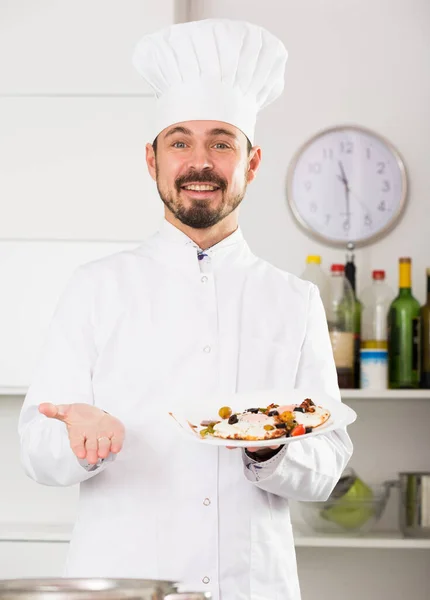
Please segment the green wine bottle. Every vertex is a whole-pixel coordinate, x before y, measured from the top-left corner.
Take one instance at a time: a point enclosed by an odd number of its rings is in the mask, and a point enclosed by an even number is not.
[[[430,387],[430,269],[427,269],[426,273],[427,277],[427,303],[421,307],[422,334],[421,343],[421,387],[429,389]]]
[[[389,387],[393,389],[400,388],[419,388],[420,376],[420,337],[421,333],[420,314],[420,303],[412,296],[411,285],[411,258],[399,258],[399,293],[390,306],[388,314],[388,333]]]

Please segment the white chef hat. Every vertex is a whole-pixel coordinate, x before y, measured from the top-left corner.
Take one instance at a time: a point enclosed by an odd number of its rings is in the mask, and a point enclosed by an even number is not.
[[[263,28],[246,22],[226,19],[208,19],[175,25],[145,36],[137,43],[132,61],[135,68],[154,89],[156,97],[156,111],[153,125],[153,139],[164,129],[176,123],[192,120],[214,120],[228,123],[238,128],[253,142],[257,112],[273,101],[282,93],[284,86],[284,75],[287,53],[284,44],[272,34]]]

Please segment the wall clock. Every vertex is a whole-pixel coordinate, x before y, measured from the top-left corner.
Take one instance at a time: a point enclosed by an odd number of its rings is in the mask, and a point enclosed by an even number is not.
[[[287,184],[287,199],[293,215],[300,226],[309,234],[323,243],[335,246],[346,246],[349,242],[360,247],[381,238],[395,226],[404,210],[407,199],[407,174],[402,158],[390,142],[376,133],[359,126],[341,125],[319,132],[300,147],[293,158],[288,171]]]

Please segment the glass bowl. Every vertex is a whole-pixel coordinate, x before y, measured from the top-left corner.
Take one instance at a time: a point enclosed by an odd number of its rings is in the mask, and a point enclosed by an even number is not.
[[[389,496],[389,489],[386,485],[379,486],[366,486],[362,495],[345,495],[338,498],[332,497],[326,501],[320,502],[300,502],[300,512],[305,523],[314,531],[319,533],[352,535],[363,534],[372,529],[384,512]]]

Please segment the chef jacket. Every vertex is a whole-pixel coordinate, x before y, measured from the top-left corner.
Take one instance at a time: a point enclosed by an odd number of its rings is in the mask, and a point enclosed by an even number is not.
[[[352,454],[352,444],[345,429],[286,444],[274,458],[258,463],[243,451],[189,441],[168,415],[168,409],[192,400],[204,407],[207,397],[217,398],[221,407],[224,394],[269,389],[316,388],[341,400],[326,319],[317,287],[286,272],[253,255],[240,229],[205,251],[165,219],[158,231],[135,249],[122,251],[80,266],[74,271],[57,305],[18,423],[25,473],[41,484],[52,486],[80,485],[78,512],[64,575],[71,577],[157,578],[183,582],[183,589],[210,590],[214,600],[299,600],[300,594],[288,501],[321,501],[327,499]],[[119,418],[127,429],[123,451],[92,469],[72,453],[64,423],[40,415],[37,407],[41,402],[93,404]]]

